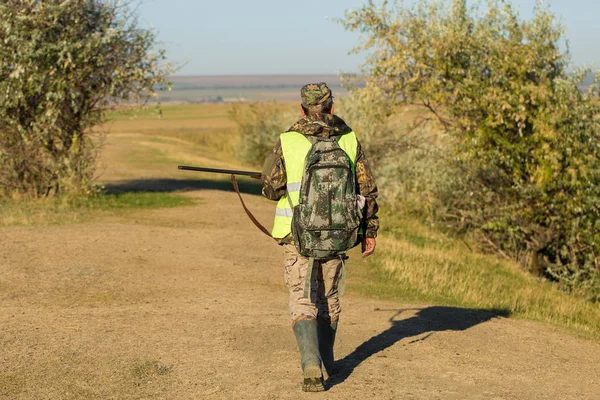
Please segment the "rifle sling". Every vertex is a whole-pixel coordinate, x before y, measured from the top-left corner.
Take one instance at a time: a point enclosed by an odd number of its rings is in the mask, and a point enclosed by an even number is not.
[[[231,174],[231,181],[235,191],[239,198],[243,208],[250,219],[258,229],[260,229],[264,234],[273,239],[274,239],[271,234],[253,215],[247,207],[243,201],[235,175]]]

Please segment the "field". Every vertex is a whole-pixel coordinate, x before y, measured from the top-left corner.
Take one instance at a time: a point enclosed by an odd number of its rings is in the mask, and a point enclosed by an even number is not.
[[[347,91],[341,87],[339,76],[335,75],[260,75],[256,76],[248,75],[246,76],[179,76],[173,78],[173,86],[171,91],[161,93],[160,97],[163,102],[197,103],[210,102],[228,102],[273,100],[286,102],[299,100],[298,88],[308,82],[327,82],[336,95],[343,95]]]
[[[282,250],[248,221],[226,177],[178,171],[177,164],[245,168],[234,157],[238,141],[227,104],[167,105],[160,120],[153,110],[114,113],[99,132],[108,131],[98,176],[107,193],[85,202],[80,199],[26,203],[6,202],[0,208],[0,399],[295,399],[301,395],[299,359],[287,312],[287,293],[283,283]],[[354,251],[347,266],[347,287],[336,351],[339,374],[328,382],[328,399],[397,399],[595,399],[600,390],[600,310],[522,272],[512,263],[473,253],[461,241],[446,237],[414,221],[387,214],[383,209],[381,234],[375,256],[365,261]],[[259,183],[241,177],[244,199],[260,221],[271,227],[274,204],[261,197]]]

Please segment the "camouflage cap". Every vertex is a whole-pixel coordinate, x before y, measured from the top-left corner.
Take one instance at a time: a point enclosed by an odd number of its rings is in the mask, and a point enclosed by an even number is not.
[[[318,83],[311,83],[304,85],[301,89],[301,97],[302,103],[305,107],[309,107],[317,105],[326,103],[329,99],[333,99],[332,92],[325,82]]]

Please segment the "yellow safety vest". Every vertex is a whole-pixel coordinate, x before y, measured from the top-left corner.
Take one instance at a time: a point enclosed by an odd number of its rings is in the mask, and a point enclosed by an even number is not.
[[[281,134],[280,137],[286,171],[287,192],[289,195],[290,199],[285,195],[281,198],[277,204],[272,235],[275,239],[280,239],[285,237],[291,233],[291,225],[293,213],[290,203],[294,206],[299,203],[301,185],[304,172],[304,168],[305,158],[312,146],[311,142],[301,133],[291,131]],[[357,154],[357,149],[358,143],[354,132],[350,132],[339,137],[338,144],[347,154],[351,162],[353,173],[355,172],[355,165]]]

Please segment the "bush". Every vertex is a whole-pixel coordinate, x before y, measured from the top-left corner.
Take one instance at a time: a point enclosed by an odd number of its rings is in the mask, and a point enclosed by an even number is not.
[[[428,192],[429,217],[475,237],[484,248],[520,260],[527,269],[559,281],[568,290],[583,291],[592,301],[600,298],[600,109],[594,98],[598,90],[598,80],[584,93],[579,89],[588,71],[569,72],[569,56],[559,50],[563,32],[548,9],[538,5],[531,21],[521,21],[509,3],[501,0],[490,0],[482,10],[478,5],[468,8],[465,0],[453,0],[450,5],[443,1],[421,2],[407,9],[401,2],[377,7],[372,3],[347,14],[343,22],[348,29],[362,31],[368,39],[358,50],[367,49],[372,54],[365,66],[366,84],[363,97],[379,97],[388,103],[387,108],[417,106],[428,113],[412,123],[416,127],[433,118],[438,122],[427,125],[439,132],[431,147],[409,149],[398,163],[389,162],[378,170],[401,181],[405,188],[396,192],[395,203],[407,200],[406,189]]]
[[[280,134],[286,131],[293,122],[300,117],[284,109],[281,105],[277,105],[273,102],[263,103],[256,103],[247,104],[234,104],[230,112],[230,117],[237,125],[240,138],[237,154],[238,159],[244,163],[254,166],[262,166],[266,157],[272,150]]]
[[[91,128],[102,121],[104,111],[120,101],[144,101],[154,94],[155,85],[165,84],[169,67],[160,65],[165,58],[162,50],[154,51],[155,33],[138,28],[136,18],[117,0],[66,0],[28,1],[12,0],[0,3],[0,113],[0,196],[14,195],[32,197],[47,196],[51,193],[85,193],[91,191],[98,141],[91,141]]]

